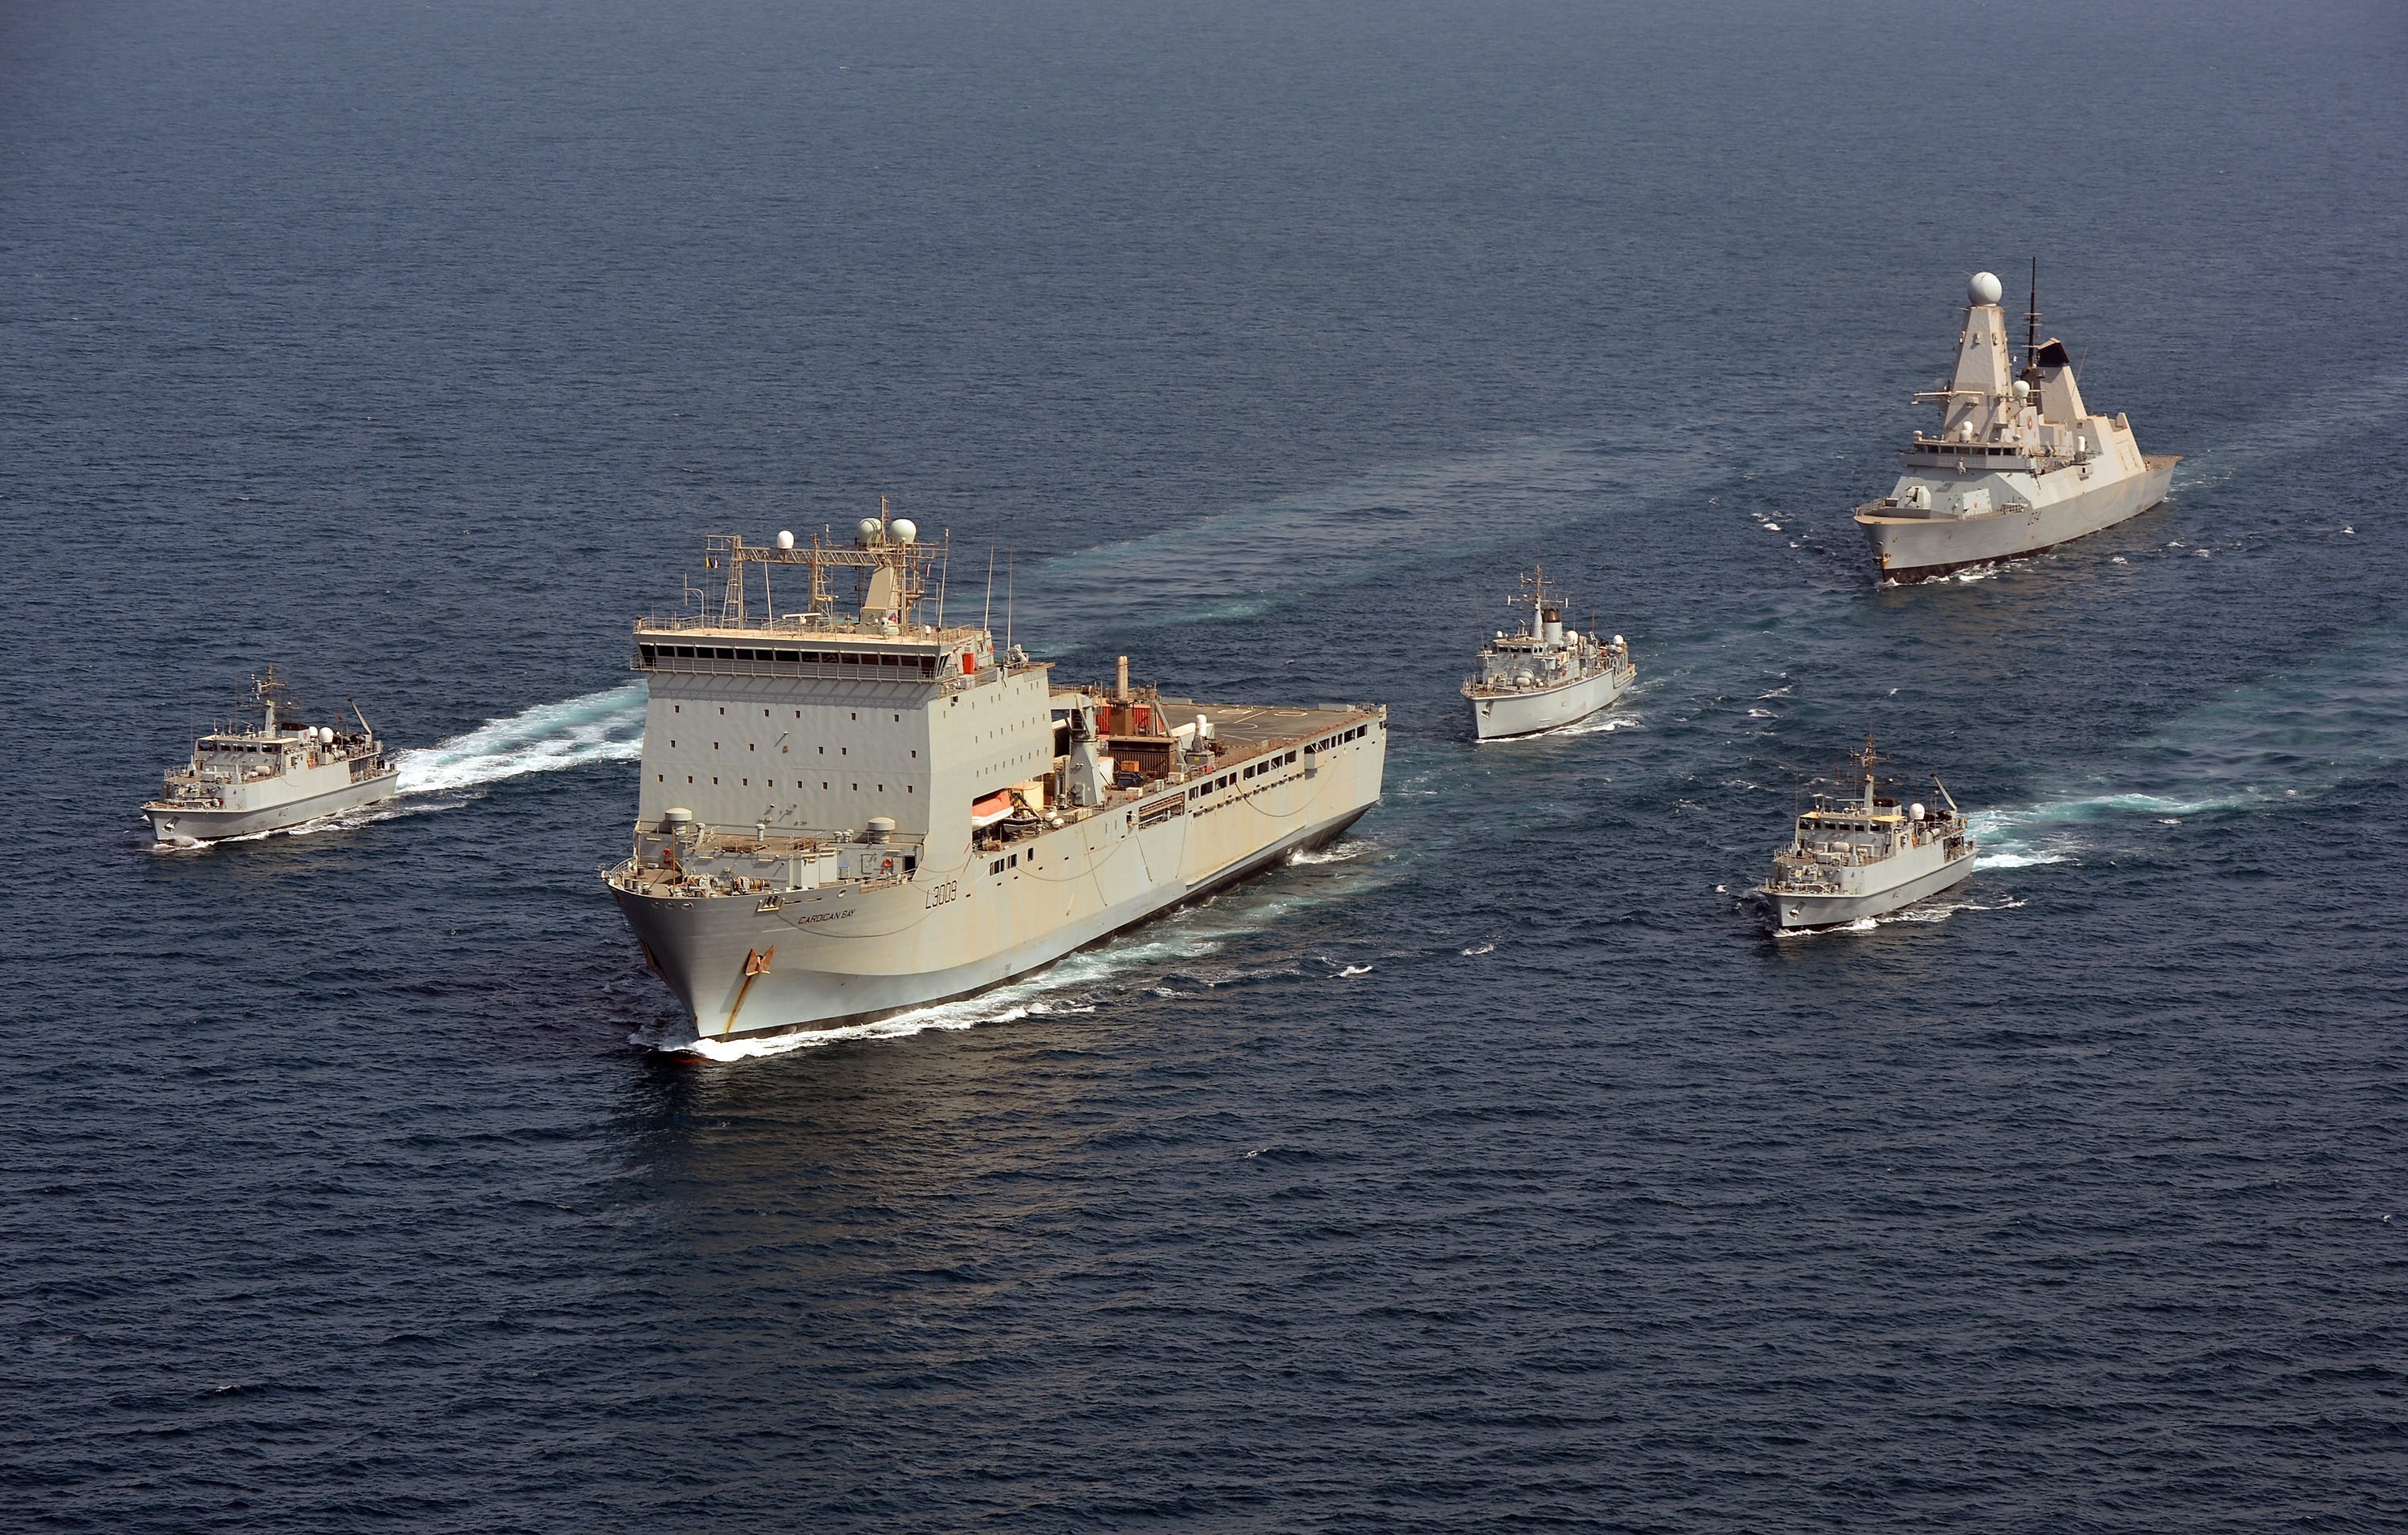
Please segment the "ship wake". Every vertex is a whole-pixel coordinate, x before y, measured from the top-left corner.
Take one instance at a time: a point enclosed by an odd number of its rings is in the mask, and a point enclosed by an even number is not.
[[[527,775],[638,759],[642,751],[647,698],[647,687],[640,680],[616,688],[531,708],[447,739],[430,747],[408,749],[394,754],[400,794],[414,795],[470,789]]]
[[[1985,870],[2068,861],[2110,825],[2179,825],[2196,818],[2260,812],[2308,800],[2408,756],[2408,621],[2394,621],[2311,663],[2228,690],[2126,748],[2124,763],[2094,779],[2092,794],[2072,793],[2024,808],[1975,811],[1968,819],[1982,847],[1976,867]]]

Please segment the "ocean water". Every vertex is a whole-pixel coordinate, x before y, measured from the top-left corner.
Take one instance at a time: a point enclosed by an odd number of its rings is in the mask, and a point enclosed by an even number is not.
[[[2408,30],[2393,7],[1211,6],[27,4],[0,13],[0,502],[10,597],[7,1070],[0,1084],[0,1523],[57,1530],[564,1529],[2377,1529],[2408,1525],[2408,536],[2397,507],[2408,409]],[[845,526],[879,496],[1012,572],[1014,637],[1078,679],[1111,667],[1202,697],[1386,700],[1395,728],[1384,800],[1335,847],[994,995],[806,1047],[681,1063],[643,1048],[671,1017],[594,875],[624,847],[642,719],[626,624],[676,596],[707,532]],[[2183,460],[2167,505],[2085,545],[1979,580],[1876,592],[1846,508],[1885,487],[1977,266],[2019,281],[2031,257],[2089,397]],[[267,660],[406,746],[399,807],[308,834],[155,854],[135,811],[157,774]],[[1854,932],[1772,940],[1738,910],[1809,781],[1868,730],[1978,815],[1981,872],[1944,902]],[[1452,689],[1532,558],[1636,652],[1642,685],[1614,714],[1533,742],[1473,747]]]

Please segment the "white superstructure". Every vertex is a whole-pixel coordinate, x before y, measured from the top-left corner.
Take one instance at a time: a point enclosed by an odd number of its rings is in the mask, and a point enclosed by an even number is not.
[[[989,629],[920,621],[926,582],[944,548],[921,544],[909,521],[867,519],[853,546],[781,537],[773,549],[714,537],[710,560],[729,584],[710,612],[637,623],[635,666],[647,676],[650,695],[633,852],[605,878],[651,964],[681,1001],[694,1037],[718,1039],[841,1026],[984,989],[1338,834],[1378,799],[1384,758],[1385,709],[1369,705],[1296,709],[1193,702],[1129,684],[1125,657],[1111,687],[1063,688],[1015,647],[997,653]],[[779,611],[769,583],[781,571],[809,584],[798,610]],[[838,601],[832,572],[850,572],[862,587],[856,601]],[[757,567],[763,600],[749,596]]]
[[[1856,508],[1856,520],[1869,538],[1885,583],[1908,583],[2037,552],[2114,525],[2158,504],[2166,495],[2176,456],[2142,454],[2125,415],[2097,413],[2084,402],[2065,343],[2039,338],[2036,265],[2032,304],[2027,315],[2026,365],[2014,372],[2000,280],[1986,271],[1972,278],[1953,375],[1914,399],[1941,411],[1937,434],[1916,433],[1900,457],[1902,472],[1889,496]]]

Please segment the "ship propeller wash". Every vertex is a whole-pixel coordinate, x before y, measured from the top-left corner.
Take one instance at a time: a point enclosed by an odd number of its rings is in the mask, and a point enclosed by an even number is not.
[[[781,533],[771,548],[713,535],[707,554],[725,591],[676,616],[638,620],[632,659],[650,689],[633,850],[603,877],[652,967],[682,1005],[686,1028],[661,1047],[840,1028],[981,991],[1042,968],[1068,952],[1338,837],[1379,798],[1386,744],[1384,706],[1200,704],[1130,683],[1125,656],[1111,686],[1060,687],[1015,645],[997,653],[991,630],[944,622],[941,571],[949,542],[923,543],[909,519],[865,518],[851,544]],[[800,610],[780,613],[771,581],[784,571],[801,577]],[[922,621],[931,578],[938,581],[935,622]]]
[[[351,708],[359,731],[295,724],[287,684],[271,667],[253,681],[251,707],[260,711],[259,724],[216,731],[199,738],[188,764],[165,773],[161,796],[142,807],[157,842],[192,844],[276,830],[396,798],[398,773],[355,703]]]
[[[1867,534],[1885,583],[1906,584],[2039,552],[2110,527],[2158,504],[2167,494],[2176,456],[2142,454],[2125,415],[2095,414],[2083,401],[2069,350],[2059,339],[2040,340],[2036,262],[2023,368],[2013,372],[2000,280],[1986,271],[1971,279],[1954,374],[1914,400],[1938,406],[1942,421],[1935,436],[1917,431],[1899,459],[1903,471],[1889,496],[1856,508],[1856,520]]]
[[[1485,740],[1529,735],[1572,724],[1611,705],[1636,681],[1627,644],[1619,634],[1607,640],[1566,627],[1560,605],[1550,595],[1553,586],[1540,567],[1523,579],[1529,615],[1511,636],[1500,630],[1479,652],[1480,673],[1465,681],[1460,691],[1470,706],[1476,739]]]
[[[1784,930],[1826,927],[1888,913],[1951,887],[1971,875],[1976,849],[1963,815],[1935,774],[1933,781],[1942,806],[1905,805],[1880,794],[1875,768],[1881,759],[1870,736],[1862,752],[1849,754],[1861,772],[1861,790],[1843,799],[1818,793],[1813,807],[1798,814],[1792,843],[1775,854],[1773,873],[1756,892],[1773,926]]]

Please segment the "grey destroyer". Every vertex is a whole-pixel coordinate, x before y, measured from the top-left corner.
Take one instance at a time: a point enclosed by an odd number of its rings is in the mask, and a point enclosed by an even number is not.
[[[864,519],[853,542],[781,534],[768,548],[714,535],[707,561],[726,584],[680,615],[638,620],[631,661],[650,685],[640,784],[630,854],[603,875],[650,966],[678,998],[685,1024],[662,1048],[844,1027],[978,992],[1045,967],[1071,951],[1336,838],[1379,799],[1387,740],[1384,705],[1283,706],[1199,702],[1131,683],[1125,656],[1111,685],[1069,687],[985,627],[951,624],[921,617],[944,543],[923,543],[909,519]],[[803,589],[782,613],[770,589],[779,574]]]
[[[287,685],[271,667],[253,681],[251,707],[259,710],[260,724],[218,730],[198,738],[187,764],[165,773],[161,796],[142,807],[157,842],[197,843],[277,830],[396,798],[398,773],[364,715],[352,705],[359,730],[294,724]]]
[[[1551,585],[1541,567],[1523,579],[1528,615],[1511,636],[1499,629],[1479,653],[1480,672],[1463,682],[1460,693],[1469,704],[1476,739],[1483,741],[1534,734],[1575,723],[1611,705],[1636,681],[1627,643],[1617,634],[1606,641],[1566,625],[1561,606],[1550,598]]]
[[[1834,926],[1894,911],[1953,886],[1971,875],[1976,847],[1961,812],[1935,774],[1933,783],[1942,803],[1930,808],[1881,796],[1875,771],[1879,758],[1870,737],[1863,751],[1850,755],[1862,773],[1860,789],[1844,798],[1817,794],[1813,807],[1798,814],[1791,843],[1775,854],[1772,875],[1756,892],[1776,929],[1800,929]]]
[[[1914,399],[1939,408],[1937,434],[1916,433],[1899,457],[1902,472],[1889,496],[1856,508],[1856,520],[1871,543],[1885,583],[1904,584],[2030,555],[2105,529],[2157,505],[2166,495],[2176,457],[2141,453],[2126,416],[2095,413],[2082,398],[2069,349],[2058,339],[2040,340],[2036,264],[2022,369],[2014,370],[1999,278],[1985,271],[1972,278],[1953,375]]]

